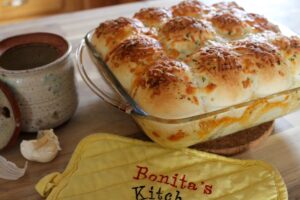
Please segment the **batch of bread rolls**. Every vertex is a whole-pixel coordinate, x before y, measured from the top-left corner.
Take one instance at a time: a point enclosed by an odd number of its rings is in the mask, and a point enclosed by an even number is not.
[[[244,102],[286,90],[297,86],[297,78],[300,72],[300,39],[296,36],[286,36],[282,34],[279,28],[260,15],[249,13],[233,2],[225,3],[219,3],[209,6],[195,0],[189,0],[180,3],[170,8],[148,8],[142,9],[131,18],[122,17],[101,23],[94,33],[92,41],[96,49],[125,89],[142,108],[151,115],[169,119],[193,116]]]

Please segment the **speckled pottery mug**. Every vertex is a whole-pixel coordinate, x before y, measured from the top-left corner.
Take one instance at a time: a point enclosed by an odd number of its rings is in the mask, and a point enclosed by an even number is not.
[[[11,37],[0,41],[0,80],[6,83],[13,90],[20,108],[21,114],[21,130],[27,132],[34,132],[43,129],[54,128],[69,120],[75,111],[78,103],[74,74],[74,70],[71,55],[71,45],[62,37],[58,35],[50,33],[32,33]]]

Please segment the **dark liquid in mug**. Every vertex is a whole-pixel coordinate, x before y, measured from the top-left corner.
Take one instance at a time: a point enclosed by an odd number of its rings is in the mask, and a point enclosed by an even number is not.
[[[23,70],[35,68],[48,64],[60,57],[60,55],[59,50],[55,47],[48,44],[38,43],[34,43],[32,44],[28,44],[16,46],[9,49],[3,53],[0,57],[0,66],[5,69],[10,70]]]

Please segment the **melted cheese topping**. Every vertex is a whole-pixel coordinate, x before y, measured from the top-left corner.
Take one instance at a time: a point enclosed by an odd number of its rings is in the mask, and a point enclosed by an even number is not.
[[[244,11],[244,8],[240,7],[237,3],[233,2],[218,2],[220,3],[216,3],[211,6],[216,9],[218,11],[230,11],[232,12],[238,10]]]
[[[245,20],[249,25],[253,27],[255,32],[262,32],[267,30],[275,32],[280,32],[280,30],[277,25],[275,25],[270,22],[264,17],[260,15],[252,13],[248,13],[247,16],[247,18]]]
[[[300,75],[300,38],[296,36],[289,37],[280,35],[271,40],[272,44],[278,48],[281,53],[281,54],[285,59],[288,65],[291,67],[293,76],[296,76],[296,79],[299,79]]]
[[[223,127],[231,126],[230,125],[239,123],[243,125],[255,124],[263,115],[275,109],[279,109],[284,111],[282,113],[289,108],[288,99],[286,99],[282,102],[268,102],[267,100],[263,99],[253,103],[253,104],[246,108],[246,109],[242,114],[241,116],[237,117],[231,117],[227,116],[218,118],[219,119],[210,119],[202,121],[199,124],[200,130],[198,133],[199,137],[203,139],[207,138],[210,134],[215,132],[221,128],[219,127],[225,128]]]
[[[244,72],[252,75],[252,79],[256,81],[256,96],[264,96],[288,89],[291,85],[292,78],[291,75],[291,70],[286,64],[285,60],[280,54],[278,50],[272,45],[264,42],[260,42],[248,40],[238,41],[233,43],[233,49],[240,54],[241,61],[244,67]]]
[[[187,70],[187,66],[182,63],[174,61],[175,60],[159,60],[161,61],[157,62],[147,70],[140,82],[140,86],[144,88],[154,89],[153,90],[153,95],[159,94],[160,93],[162,88],[168,87],[173,84],[178,84],[176,83],[182,82],[188,79],[187,75],[183,73]]]
[[[212,15],[211,19],[210,19],[214,27],[217,28],[218,32],[224,36],[224,37],[235,38],[240,38],[244,36],[246,34],[250,32],[250,29],[247,23],[246,23],[237,16],[229,12],[227,12],[219,13],[219,12],[213,15]]]
[[[240,103],[252,97],[253,90],[252,83],[250,79],[247,75],[243,73],[243,66],[239,58],[239,55],[228,47],[218,46],[212,46],[210,47],[204,48],[195,54],[192,55],[187,61],[187,62],[191,68],[198,85],[201,89],[200,92],[203,99],[208,110],[214,110],[220,107],[228,106],[234,104]]]
[[[296,80],[300,86],[300,38],[283,36],[277,26],[271,23],[263,16],[246,12],[243,8],[232,2],[215,4],[208,6],[196,0],[186,0],[168,9],[162,8],[148,8],[142,9],[134,15],[134,19],[126,18],[120,18],[103,22],[96,30],[92,40],[97,50],[106,61],[113,72],[127,91],[145,111],[157,116],[169,118],[177,118],[194,115],[222,108],[263,96],[279,92],[294,87]]]
[[[174,16],[188,16],[192,17],[201,18],[201,17],[209,12],[209,7],[202,3],[196,0],[185,0],[187,1],[183,1],[177,5],[176,5],[171,8]]]
[[[157,8],[151,7],[153,8],[144,8],[139,11],[140,12],[135,13],[134,18],[136,18],[143,22],[146,26],[158,28],[162,26],[164,23],[170,19],[171,19],[172,15],[170,11],[166,9],[162,8]]]
[[[104,58],[106,58],[106,55],[124,40],[133,36],[143,34],[147,34],[151,35],[151,33],[149,29],[144,26],[141,22],[136,19],[133,19],[121,17],[119,19],[106,21],[100,24],[98,28],[97,27],[94,35],[92,41],[96,46],[96,48],[102,56]]]
[[[115,63],[112,67],[119,67],[119,65],[125,62],[132,62],[140,64],[147,64],[151,63],[155,61],[155,56],[161,57],[164,53],[162,48],[159,42],[156,40],[152,38],[145,36],[141,37],[136,37],[128,39],[124,41],[114,49],[109,57],[111,63]]]
[[[110,54],[108,58],[108,64],[117,78],[123,83],[124,88],[130,92],[140,77],[141,74],[157,60],[165,56],[162,48],[159,42],[152,38],[145,36],[141,37],[136,37],[128,39],[124,41],[113,50]],[[126,76],[123,75],[126,74]]]
[[[128,18],[122,17],[120,17],[119,19],[106,21],[100,24],[95,33],[97,38],[102,37],[109,36],[113,37],[113,36],[118,38],[118,36],[122,36],[122,33],[130,32],[138,34],[144,27],[144,25],[140,22],[136,20]]]
[[[175,17],[167,22],[162,28],[159,34],[159,38],[165,48],[167,49],[170,56],[176,58],[183,58],[188,55],[194,52],[201,47],[205,45],[206,41],[214,39],[215,35],[214,31],[211,28],[209,24],[196,19],[191,17]]]
[[[239,52],[242,56],[247,57],[251,57],[253,62],[247,64],[251,65],[255,65],[259,68],[266,68],[275,66],[276,64],[280,65],[282,61],[282,59],[275,48],[267,43],[245,40],[244,41],[240,41],[236,42],[233,43],[234,47],[235,50]]]
[[[193,82],[191,73],[190,72],[188,66],[181,62],[176,61],[171,59],[160,59],[148,68],[142,76],[133,95],[139,105],[141,105],[147,112],[152,113],[157,113],[158,110],[161,117],[168,116],[172,118],[180,114],[182,109],[188,111],[184,114],[187,116],[195,112],[201,113],[203,108],[202,103],[198,95],[199,94],[196,87]]]

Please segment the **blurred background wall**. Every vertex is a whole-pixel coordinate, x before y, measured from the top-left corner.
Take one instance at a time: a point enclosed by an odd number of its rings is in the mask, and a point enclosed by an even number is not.
[[[5,24],[12,23],[20,21],[23,21],[27,19],[50,15],[76,11],[112,5],[137,1],[143,1],[141,0],[0,0],[0,24]]]

